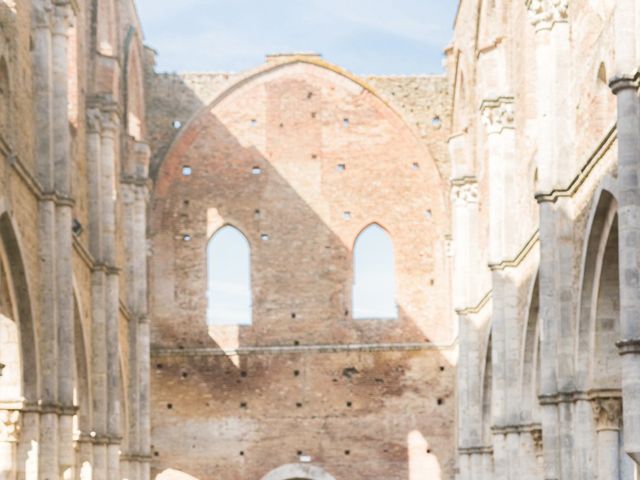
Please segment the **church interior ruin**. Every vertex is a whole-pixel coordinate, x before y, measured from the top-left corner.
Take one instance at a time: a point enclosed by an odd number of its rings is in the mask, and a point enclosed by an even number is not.
[[[166,72],[157,67],[158,52],[146,43],[135,0],[0,0],[0,480],[639,480],[640,457],[640,0],[459,0],[452,37],[443,54],[443,75],[357,75],[315,52],[267,53],[262,64],[241,72]]]

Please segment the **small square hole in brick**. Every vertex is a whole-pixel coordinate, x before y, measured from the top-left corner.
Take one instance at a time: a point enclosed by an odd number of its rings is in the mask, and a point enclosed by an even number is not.
[[[180,129],[182,127],[182,123],[181,121],[176,119],[172,121],[172,127],[175,129]]]
[[[352,407],[352,403],[351,401],[347,401],[346,404],[347,407],[350,408]]]
[[[343,126],[346,128],[350,126],[350,122],[349,118],[345,118],[347,117],[343,118]]]
[[[419,170],[420,168],[420,166],[418,162],[414,162],[412,165],[412,169],[415,170]]]
[[[269,241],[269,235],[267,234],[261,234],[261,240],[267,242],[265,241]]]
[[[297,408],[300,408],[304,405],[300,402],[297,402],[296,405]]]
[[[252,169],[252,174],[255,175],[259,175],[263,172],[262,171],[261,167],[257,166],[254,166]]]
[[[247,408],[247,402],[241,402],[240,404],[240,408],[245,409]]]
[[[188,166],[183,166],[182,169],[182,175],[185,176],[190,176],[192,173],[192,167]]]
[[[291,313],[291,318],[294,319],[296,318],[296,313],[294,312]]]
[[[427,219],[431,219],[432,217],[432,211],[429,209],[425,211],[425,216]]]
[[[183,237],[183,241],[188,242],[189,242],[193,239],[192,238],[190,234],[184,234]]]
[[[250,124],[251,122],[251,126],[255,126],[257,125],[257,121],[254,117],[254,119],[251,119]]]
[[[339,164],[336,166],[336,170],[339,172],[344,172],[346,169],[346,165],[344,164]]]
[[[440,405],[442,405],[444,402],[442,398],[438,398],[437,400],[437,404]]]
[[[259,210],[255,210],[254,213],[254,217],[256,220],[261,218],[261,211]]]
[[[346,220],[350,220],[351,218],[351,212],[347,211],[343,212],[343,219]]]
[[[300,375],[300,371],[298,370],[294,370],[294,376],[296,376],[296,377]]]

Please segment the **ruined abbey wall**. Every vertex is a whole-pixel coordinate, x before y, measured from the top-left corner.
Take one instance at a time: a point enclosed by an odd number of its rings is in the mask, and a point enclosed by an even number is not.
[[[306,457],[337,478],[403,478],[420,469],[448,478],[452,472],[454,349],[455,330],[449,313],[448,199],[442,138],[449,121],[446,97],[447,83],[443,77],[373,79],[385,93],[383,97],[367,80],[353,77],[314,57],[271,57],[264,67],[235,78],[221,75],[157,76],[146,92],[151,98],[150,124],[164,158],[153,157],[156,175],[151,207],[151,261],[153,472],[158,473],[174,469],[198,478],[210,478],[214,466],[217,478],[260,478],[281,465],[297,463]],[[210,237],[225,223],[242,230],[251,245],[253,320],[252,326],[206,326],[206,246]],[[354,240],[372,222],[386,229],[394,245],[398,320],[354,320],[351,310]],[[165,92],[178,86],[193,100],[172,105]],[[407,100],[423,93],[435,94],[410,108]],[[166,145],[177,119],[181,126],[167,149]],[[397,96],[401,109],[391,103]]]

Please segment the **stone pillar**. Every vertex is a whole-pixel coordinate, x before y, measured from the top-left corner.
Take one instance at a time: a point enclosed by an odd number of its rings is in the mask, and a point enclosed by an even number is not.
[[[102,175],[101,191],[102,225],[102,246],[103,260],[106,267],[105,302],[105,320],[107,379],[107,434],[109,441],[107,448],[107,479],[119,479],[119,456],[122,433],[121,428],[122,415],[121,408],[121,368],[119,356],[119,271],[116,267],[116,158],[117,152],[116,137],[118,130],[118,118],[115,105],[102,105],[101,144],[100,148]]]
[[[20,411],[16,410],[0,410],[0,480],[16,480],[18,467],[17,462],[17,447],[20,437]]]
[[[509,97],[500,97],[483,101],[480,108],[483,120],[486,127],[489,163],[489,264],[496,264],[508,257],[505,232],[507,227],[507,216],[509,173],[512,167],[515,142],[513,99]],[[492,301],[493,306],[492,321],[492,355],[493,363],[492,408],[494,431],[493,439],[494,453],[494,475],[496,479],[508,479],[508,457],[506,449],[506,436],[500,427],[506,425],[507,405],[507,364],[506,360],[508,336],[506,318],[506,308],[508,301],[507,277],[504,271],[493,270],[492,275],[493,290]]]
[[[514,160],[515,144],[513,97],[504,96],[483,101],[480,108],[483,120],[486,126],[489,163],[489,215],[490,219],[489,264],[495,264],[506,258],[508,254],[506,250],[505,232],[508,227],[506,220],[509,203],[508,192]]]
[[[128,382],[129,448],[127,466],[129,473],[128,480],[135,480],[148,475],[144,472],[147,464],[140,461],[148,453],[143,453],[144,436],[147,423],[142,419],[149,414],[148,409],[142,402],[148,398],[148,336],[146,330],[147,302],[147,266],[146,215],[148,194],[147,187],[150,150],[147,144],[137,141],[129,155],[132,157],[128,163],[129,167],[121,180],[123,203],[124,239],[126,255],[126,271],[127,287],[125,295],[127,305],[133,316],[129,323],[129,363],[130,367]]]
[[[92,272],[92,303],[91,308],[92,326],[91,330],[92,372],[91,380],[92,400],[92,424],[91,443],[93,452],[92,477],[96,480],[105,480],[107,468],[106,463],[106,445],[96,439],[107,438],[107,390],[107,345],[105,312],[106,290],[106,269],[103,258],[103,233],[102,154],[102,144],[101,137],[102,119],[98,106],[91,106],[87,112],[87,170],[89,223],[88,227],[90,252],[99,264]]]
[[[40,341],[41,389],[42,412],[39,424],[40,430],[37,453],[38,474],[41,478],[52,479],[57,478],[59,473],[58,456],[58,416],[56,412],[58,385],[58,372],[57,367],[58,341],[56,287],[57,282],[56,269],[56,201],[54,167],[53,114],[53,79],[52,50],[53,6],[50,1],[45,0],[32,5],[32,30],[31,35],[33,46],[31,54],[33,75],[33,90],[35,117],[35,154],[36,176],[45,193],[39,200],[38,209],[38,252],[40,271],[39,300]]]
[[[69,75],[68,54],[69,30],[72,24],[73,13],[68,1],[60,1],[55,3],[52,42],[53,117],[54,161],[54,178],[55,190],[58,198],[56,204],[56,291],[58,330],[58,397],[57,401],[60,406],[58,423],[58,458],[60,478],[72,478],[75,454],[73,448],[74,384],[75,353],[74,328],[74,311],[72,284],[72,215],[73,201],[71,197],[71,160],[68,108],[68,79]]]
[[[576,172],[574,156],[572,152],[573,132],[571,124],[571,85],[569,45],[568,0],[525,0],[536,32],[536,67],[538,135],[537,148],[538,187],[541,192],[549,192],[556,188],[565,188]],[[563,234],[558,222],[563,213],[558,206],[548,203],[540,203],[540,249],[541,253],[540,276],[541,368],[542,425],[544,434],[544,478],[548,480],[571,479],[571,459],[566,456],[568,446],[565,441],[571,433],[562,431],[563,426],[567,425],[566,412],[561,412],[556,398],[559,391],[571,377],[572,360],[569,342],[558,342],[557,337],[564,338],[562,333],[570,324],[570,313],[560,308],[560,296],[564,294],[560,270],[567,267],[559,257],[572,252],[563,248],[560,240]]]
[[[622,360],[622,390],[624,402],[625,450],[636,462],[640,464],[640,324],[638,320],[640,313],[640,274],[638,270],[640,246],[640,138],[640,104],[638,96],[637,44],[637,2],[633,0],[617,0],[615,23],[616,39],[616,74],[609,84],[617,99],[618,169],[618,203],[620,302],[620,322],[621,340],[618,345]]]
[[[594,398],[592,404],[597,433],[597,476],[598,480],[616,480],[620,479],[620,424],[622,413],[622,402],[620,398]]]

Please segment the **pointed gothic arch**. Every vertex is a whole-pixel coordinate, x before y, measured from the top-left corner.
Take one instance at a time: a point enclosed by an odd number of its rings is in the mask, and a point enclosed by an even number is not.
[[[207,243],[206,251],[207,267],[207,324],[212,325],[248,325],[252,323],[251,253],[251,246],[249,241],[242,231],[234,226],[227,224],[220,228],[212,235]]]
[[[398,319],[398,309],[396,301],[395,259],[392,240],[387,230],[377,223],[372,223],[363,229],[355,239],[353,249],[353,278],[352,305],[353,319]]]

